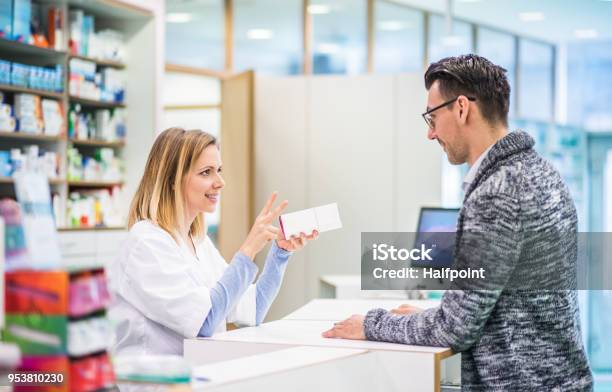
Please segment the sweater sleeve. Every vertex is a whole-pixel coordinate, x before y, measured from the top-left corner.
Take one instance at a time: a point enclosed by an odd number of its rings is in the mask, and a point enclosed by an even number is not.
[[[230,264],[214,287],[210,289],[210,298],[212,305],[210,310],[198,334],[201,337],[207,337],[212,335],[220,322],[224,320],[254,279],[257,272],[257,266],[245,255],[241,252],[237,252]]]
[[[486,282],[471,283],[470,287],[458,287],[451,284],[451,289],[445,292],[440,306],[410,315],[396,315],[381,309],[375,309],[368,312],[365,319],[364,326],[367,339],[417,345],[450,347],[457,352],[468,350],[480,337],[483,329],[495,306],[504,286],[518,263],[521,243],[520,225],[518,219],[519,203],[511,197],[497,194],[489,196],[481,196],[471,210],[473,215],[466,218],[463,226],[473,233],[458,233],[455,254],[455,262],[465,266],[482,267],[486,270],[495,270],[495,285],[490,285]]]

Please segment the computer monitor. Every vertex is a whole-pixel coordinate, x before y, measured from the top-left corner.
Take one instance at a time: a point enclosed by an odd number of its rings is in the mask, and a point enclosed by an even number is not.
[[[420,211],[415,240],[415,248],[420,248],[423,243],[428,248],[432,248],[430,255],[433,260],[417,261],[412,261],[412,266],[419,267],[427,267],[442,268],[451,267],[453,263],[454,242],[459,212],[459,208],[448,208],[422,207]]]

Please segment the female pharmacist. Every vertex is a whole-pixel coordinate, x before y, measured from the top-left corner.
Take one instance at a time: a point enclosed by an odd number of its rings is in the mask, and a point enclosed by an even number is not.
[[[205,233],[204,213],[214,213],[225,183],[221,175],[221,157],[215,137],[201,131],[170,128],[161,133],[157,138],[148,157],[144,173],[131,205],[129,216],[129,234],[118,256],[109,269],[109,278],[113,299],[109,314],[116,324],[115,355],[182,354],[183,339],[209,335],[225,330],[226,321],[246,325],[257,325],[261,323],[278,291],[290,253],[303,248],[307,241],[317,238],[318,233],[285,239],[280,231],[272,224],[287,205],[287,200],[274,208],[275,192],[269,199],[257,217],[246,239],[228,265]],[[252,259],[269,241],[273,241],[262,272],[255,285],[253,282],[258,269]]]

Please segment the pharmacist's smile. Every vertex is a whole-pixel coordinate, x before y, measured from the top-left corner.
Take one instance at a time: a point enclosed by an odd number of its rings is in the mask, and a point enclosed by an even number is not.
[[[205,194],[205,197],[210,201],[214,203],[216,203],[218,201],[219,193],[214,193],[216,194]]]

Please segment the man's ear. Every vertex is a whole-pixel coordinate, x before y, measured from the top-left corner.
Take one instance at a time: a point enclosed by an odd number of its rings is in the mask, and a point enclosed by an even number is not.
[[[467,117],[469,113],[469,107],[470,109],[469,100],[464,96],[462,95],[458,97],[457,102],[459,110],[459,119],[461,123],[465,124],[467,120]]]

